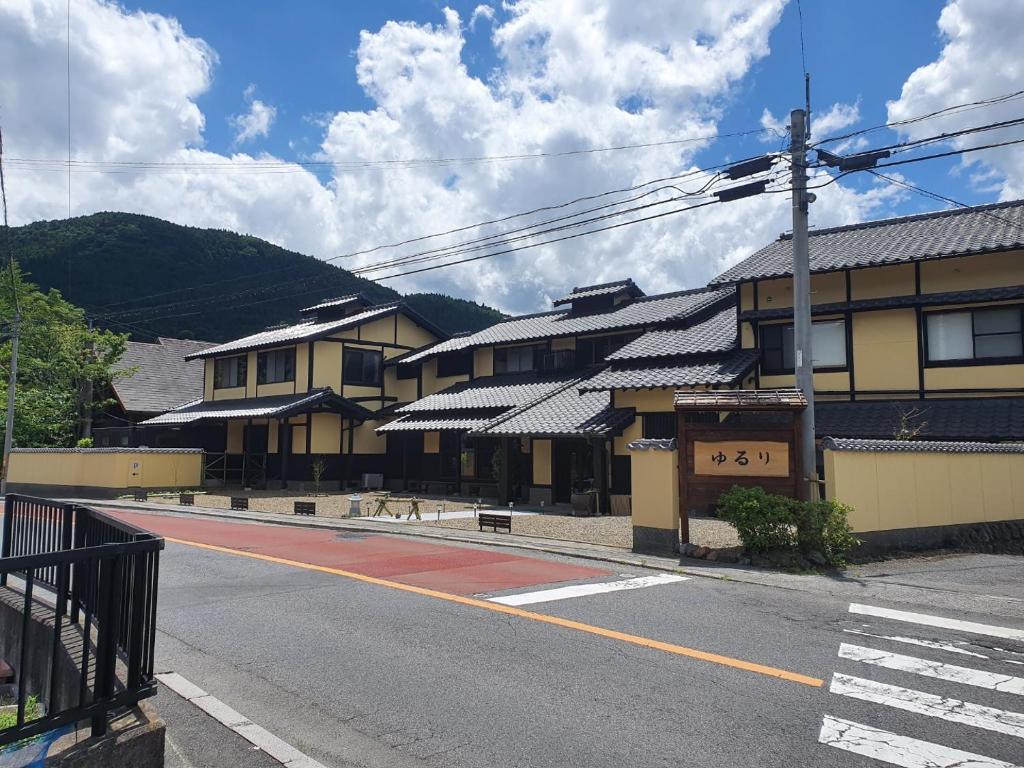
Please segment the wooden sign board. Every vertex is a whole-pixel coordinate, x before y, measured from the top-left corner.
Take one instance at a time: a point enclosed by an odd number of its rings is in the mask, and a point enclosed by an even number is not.
[[[718,477],[788,477],[790,473],[789,446],[788,442],[747,440],[709,441],[695,441],[693,443],[694,475]]]

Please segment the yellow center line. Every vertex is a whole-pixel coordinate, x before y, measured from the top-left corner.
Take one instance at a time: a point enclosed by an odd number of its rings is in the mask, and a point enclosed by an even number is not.
[[[648,648],[814,687],[823,687],[824,680],[782,669],[605,628],[478,599],[411,585],[349,571],[214,545],[164,536],[165,540],[174,543],[343,577],[375,585],[535,621]]]

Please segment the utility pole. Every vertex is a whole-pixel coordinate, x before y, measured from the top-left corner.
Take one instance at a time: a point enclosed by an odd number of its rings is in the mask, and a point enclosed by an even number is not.
[[[87,375],[84,385],[82,438],[92,438],[92,428],[93,384],[91,375]],[[86,349],[86,353],[91,359],[92,355],[92,342],[93,318],[89,316],[88,321],[89,339]]]
[[[17,372],[20,329],[20,313],[16,310],[13,321],[12,330],[12,343],[9,380],[8,384],[6,421],[3,450],[3,471],[0,480],[0,497],[7,493],[7,480],[14,426],[15,403]]]
[[[805,498],[815,500],[819,498],[816,465],[814,393],[811,329],[808,224],[808,208],[815,196],[807,194],[806,149],[806,113],[801,108],[791,111],[792,215],[794,330],[795,379],[807,402],[807,409],[802,413],[801,428],[800,465],[806,485]]]

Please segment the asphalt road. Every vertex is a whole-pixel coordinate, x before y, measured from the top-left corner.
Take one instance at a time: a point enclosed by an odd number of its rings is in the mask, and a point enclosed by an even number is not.
[[[700,578],[507,608],[488,599],[576,584],[604,584],[651,573],[549,557],[524,557],[487,549],[413,542],[397,536],[336,535],[328,532],[139,515],[132,520],[189,544],[168,542],[160,573],[158,668],[178,673],[326,766],[792,766],[969,765],[999,768],[1024,761],[1024,620],[922,608],[924,616],[876,615],[875,607],[914,612],[915,606],[880,602],[852,611],[850,601],[819,593]],[[169,722],[169,733],[193,766],[246,765],[209,746],[210,733],[189,735],[183,700],[164,690],[154,703]],[[989,564],[1019,577],[998,579],[999,595],[1024,600],[1019,561],[998,560]],[[915,571],[907,564],[897,580],[941,581],[941,566],[933,562]],[[970,564],[980,575],[971,583],[982,593],[994,572],[983,558]],[[861,575],[879,580],[893,578],[889,569]],[[990,625],[982,627],[948,624],[950,619]]]

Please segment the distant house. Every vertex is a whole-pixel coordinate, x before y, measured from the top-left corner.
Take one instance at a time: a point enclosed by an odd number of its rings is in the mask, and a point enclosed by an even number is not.
[[[95,417],[94,438],[96,446],[110,447],[146,445],[152,447],[170,447],[193,444],[196,439],[194,435],[183,438],[179,429],[136,429],[139,423],[171,410],[185,403],[202,397],[204,369],[202,361],[196,360],[185,361],[185,357],[213,346],[210,342],[160,337],[156,343],[129,341],[124,355],[114,369],[120,371],[135,370],[131,375],[115,379],[110,396],[117,402],[105,408]]]

